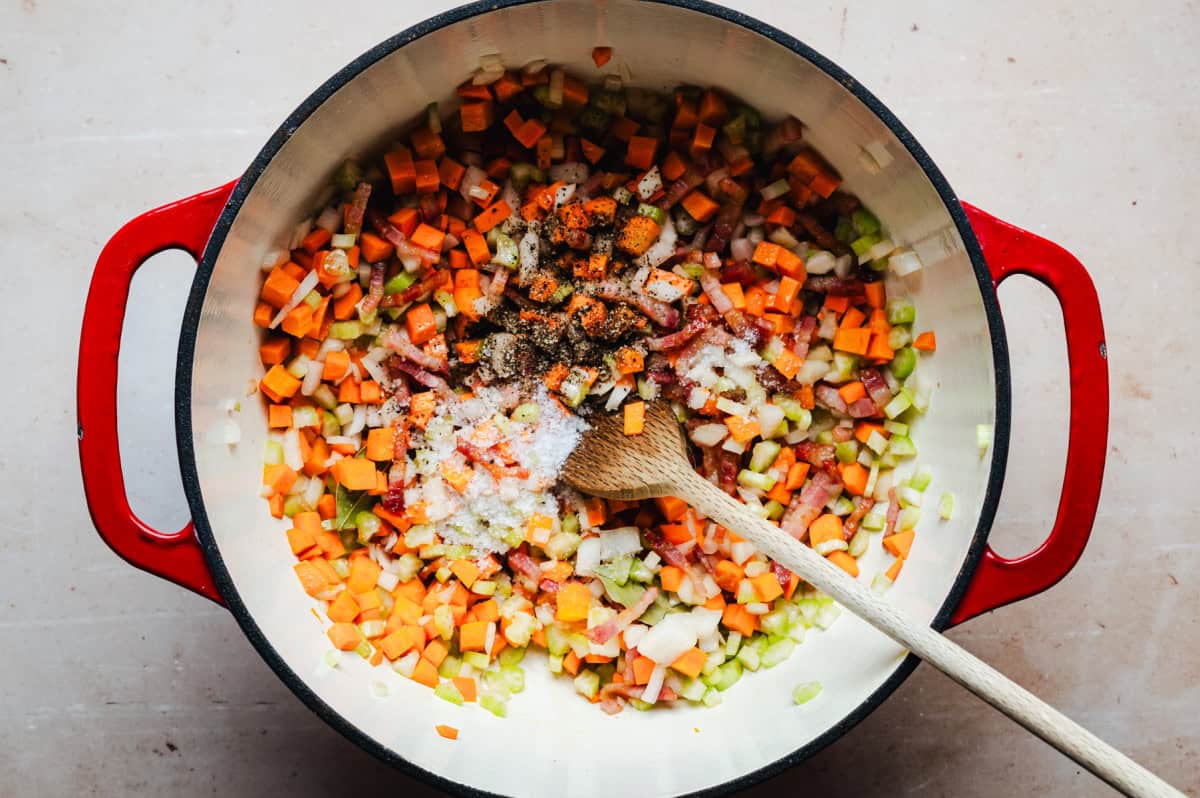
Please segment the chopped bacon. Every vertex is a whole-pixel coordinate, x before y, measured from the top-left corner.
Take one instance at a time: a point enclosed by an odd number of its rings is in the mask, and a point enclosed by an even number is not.
[[[440,253],[430,251],[412,244],[400,230],[377,211],[368,211],[366,218],[367,222],[382,237],[394,246],[397,254],[401,259],[408,258],[415,258],[425,265],[436,264],[440,259]]]
[[[623,610],[607,621],[588,630],[587,634],[590,641],[598,645],[602,645],[606,643],[638,619],[654,602],[658,594],[658,589],[653,586],[644,591],[642,595],[634,605]]]
[[[819,405],[828,409],[835,413],[843,415],[847,414],[848,408],[845,402],[841,397],[835,387],[827,383],[820,383],[815,386],[814,393],[815,400]]]
[[[382,345],[396,353],[399,358],[423,369],[444,373],[448,372],[449,368],[448,360],[434,357],[412,343],[406,330],[399,326],[395,325],[387,327],[381,338]]]
[[[864,285],[861,280],[854,278],[841,278],[834,275],[815,275],[808,277],[805,285],[806,289],[835,296],[855,296],[863,293]]]
[[[649,351],[663,351],[676,348],[685,344],[705,329],[705,325],[695,322],[690,322],[678,331],[663,336],[643,339]]]
[[[856,418],[867,418],[878,414],[879,410],[873,400],[868,396],[864,396],[857,400],[848,407],[848,412],[851,417]]]
[[[799,540],[803,540],[811,523],[820,515],[823,507],[832,499],[840,495],[842,488],[841,483],[823,471],[818,471],[798,496],[794,496],[780,523],[781,529]]]
[[[668,329],[674,329],[679,325],[680,313],[671,305],[635,291],[617,280],[611,279],[596,284],[595,292],[597,297],[634,306],[661,327]]]
[[[892,394],[886,382],[878,370],[874,368],[865,368],[860,371],[859,377],[871,399],[877,407],[881,408],[891,400]]]
[[[437,392],[444,397],[450,398],[455,395],[446,380],[398,357],[392,357],[389,362],[393,367],[402,371],[410,376],[418,383]]]
[[[372,188],[371,184],[366,182],[360,182],[356,188],[354,196],[346,214],[344,226],[344,233],[356,235],[361,232],[365,214]]]
[[[777,562],[772,561],[772,571],[776,577],[781,587],[786,591],[794,575],[789,569]]]
[[[794,342],[791,347],[794,354],[803,359],[807,357],[811,342],[817,326],[817,321],[815,316],[804,316],[799,323],[794,334]]]
[[[399,307],[426,295],[444,285],[448,285],[452,279],[448,271],[435,269],[429,271],[422,279],[402,292],[386,297],[382,303],[383,307]]]
[[[518,549],[509,551],[507,558],[508,565],[515,570],[525,576],[536,581],[541,579],[541,571],[536,562],[528,554]]]
[[[678,353],[675,369],[676,373],[680,375],[686,374],[690,367],[691,360],[706,346],[712,345],[724,348],[731,339],[729,333],[719,326],[709,326],[703,330],[701,334],[695,337],[684,346]]]
[[[700,276],[700,284],[705,294],[711,300],[713,308],[720,314],[724,314],[734,309],[734,305],[721,286],[721,282],[715,270],[705,269]]]
[[[601,708],[608,714],[616,714],[622,711],[624,705],[620,699],[637,699],[642,700],[646,689],[645,685],[636,685],[628,682],[618,683],[609,683],[600,689],[600,700]],[[677,700],[678,696],[671,688],[664,684],[657,695],[656,702],[671,702]]]
[[[359,310],[360,316],[369,314],[377,308],[384,296],[385,265],[381,262],[372,266],[368,292],[366,296],[359,302]]]
[[[889,506],[886,515],[886,523],[884,533],[885,536],[889,536],[895,533],[897,523],[901,509],[895,488],[889,488],[888,495]]]
[[[384,508],[390,512],[397,513],[403,512],[405,508],[404,488],[407,479],[406,468],[410,436],[407,416],[402,416],[393,421],[393,461],[388,473],[388,480],[387,491],[383,500]]]
[[[561,584],[551,579],[542,579],[539,584],[539,589],[544,593],[550,594],[552,595],[558,592],[561,587]]]
[[[853,499],[855,508],[845,521],[843,527],[844,535],[847,540],[853,536],[858,530],[861,520],[871,509],[874,505],[874,499],[860,496]]]
[[[831,433],[832,437],[835,442],[845,442],[851,440],[854,436],[854,431],[852,427],[839,425],[832,428]]]
[[[505,294],[505,289],[509,280],[510,270],[506,268],[499,268],[493,275],[488,287],[487,295],[497,300],[501,295]]]

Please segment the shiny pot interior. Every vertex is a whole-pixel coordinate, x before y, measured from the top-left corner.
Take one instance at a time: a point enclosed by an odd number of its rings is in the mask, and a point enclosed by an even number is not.
[[[1002,332],[982,261],[973,262],[963,242],[966,220],[941,176],[895,119],[852,79],[795,40],[735,13],[699,3],[564,0],[467,6],[403,32],[355,61],[309,98],[270,141],[237,188],[209,244],[193,292],[181,348],[180,436],[183,468],[197,530],[223,594],[256,647],[296,692],[335,726],[377,755],[434,779],[445,788],[506,794],[587,796],[677,794],[740,786],[820,749],[868,712],[912,669],[900,648],[853,617],[842,616],[828,632],[812,635],[784,665],[745,676],[714,710],[688,707],[610,717],[573,695],[570,680],[551,678],[537,656],[530,656],[526,691],[511,701],[503,721],[473,706],[458,708],[386,669],[353,658],[336,671],[320,665],[329,643],[293,573],[282,522],[271,519],[258,493],[266,414],[259,401],[242,401],[242,442],[235,447],[210,444],[204,433],[226,418],[225,400],[243,397],[247,379],[262,374],[252,316],[261,276],[257,267],[268,249],[283,245],[343,159],[379,149],[431,101],[453,102],[454,88],[474,71],[482,54],[498,52],[511,67],[542,57],[590,80],[599,76],[589,57],[592,46],[611,45],[636,85],[665,91],[680,83],[715,85],[741,97],[772,119],[789,113],[806,123],[805,136],[845,177],[845,187],[878,213],[894,239],[917,250],[926,269],[904,280],[903,290],[916,296],[920,329],[936,329],[940,349],[920,367],[938,385],[930,410],[914,430],[921,460],[935,469],[935,489],[957,494],[955,520],[938,523],[931,508],[891,599],[918,620],[944,625],[979,555],[993,512],[1003,464],[979,455],[974,442],[977,423],[1006,423],[1007,384],[996,385]],[[795,683],[816,679],[824,685],[822,697],[799,709],[789,699]],[[876,538],[863,566],[866,580],[886,562]],[[449,723],[462,731],[453,744],[434,734],[435,723]],[[864,147],[885,164],[878,171],[864,167]],[[373,680],[387,684],[388,698],[372,695]]]

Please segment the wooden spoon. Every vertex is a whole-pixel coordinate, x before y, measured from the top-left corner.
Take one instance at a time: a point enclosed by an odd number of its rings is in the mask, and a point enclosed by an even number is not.
[[[565,464],[561,475],[566,482],[582,492],[609,499],[636,500],[666,496],[681,498],[708,518],[744,537],[759,551],[784,566],[1038,736],[1117,789],[1130,796],[1166,796],[1182,798],[1183,794],[979,659],[929,627],[919,624],[816,552],[757,515],[697,473],[689,465],[682,430],[668,407],[654,402],[646,407],[644,432],[634,436],[624,436],[621,414],[599,415],[591,420],[593,426]]]

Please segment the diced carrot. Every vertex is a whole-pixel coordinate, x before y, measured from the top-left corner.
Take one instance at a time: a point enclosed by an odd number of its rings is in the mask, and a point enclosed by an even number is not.
[[[634,374],[643,370],[644,366],[644,356],[639,350],[626,346],[620,348],[615,354],[614,358],[616,367],[618,372],[624,375]]]
[[[426,224],[422,223],[416,229],[410,238],[411,242],[415,245],[434,252],[440,252],[445,238],[445,234],[439,230]]]
[[[628,254],[637,257],[645,253],[658,237],[662,228],[652,219],[646,216],[636,215],[629,218],[621,230],[616,242],[617,247]]]
[[[721,623],[729,629],[740,633],[745,637],[752,636],[759,627],[759,617],[749,612],[743,604],[732,603],[726,605],[722,615]]]
[[[727,107],[724,99],[714,90],[710,88],[705,91],[701,97],[698,108],[698,119],[705,124],[716,126],[725,120],[727,113]]]
[[[471,677],[453,677],[451,680],[458,689],[466,702],[475,702],[477,699],[477,685],[475,679]]]
[[[582,660],[572,649],[564,658],[562,664],[564,669],[573,676],[578,674]]]
[[[873,308],[880,309],[884,307],[886,301],[885,286],[882,280],[876,282],[866,283],[864,286],[864,291],[868,305]]]
[[[638,169],[649,170],[653,164],[658,142],[656,138],[633,135],[628,142],[625,162]]]
[[[722,560],[717,563],[715,570],[714,579],[719,587],[723,590],[732,593],[736,593],[740,582],[744,575],[743,569],[736,563],[731,560]]]
[[[835,332],[834,349],[836,350],[858,355],[866,355],[871,335],[870,330],[863,328],[840,328]]]
[[[626,436],[631,436],[643,433],[645,422],[645,402],[641,401],[627,403],[624,407],[623,431]]]
[[[299,286],[299,280],[292,276],[281,266],[277,266],[270,272],[263,285],[261,292],[262,299],[269,305],[277,309],[281,308],[291,300],[292,295]]]
[[[283,518],[283,510],[284,496],[280,494],[274,494],[269,500],[269,511],[272,517],[278,519]]]
[[[264,376],[260,384],[260,390],[269,398],[276,402],[282,402],[283,399],[292,397],[300,389],[301,381],[293,376],[280,364],[275,364]]]
[[[604,500],[597,497],[589,497],[585,502],[585,510],[589,527],[596,528],[604,524],[607,519],[607,509]]]
[[[349,591],[341,591],[330,604],[327,613],[328,617],[336,623],[351,623],[360,611],[359,605]]]
[[[477,231],[481,233],[485,233],[509,217],[512,212],[508,203],[501,199],[483,210],[474,218],[474,225]]]
[[[838,389],[838,393],[842,400],[848,405],[852,404],[866,395],[866,390],[862,382],[856,380],[847,383]]]
[[[895,582],[904,565],[905,558],[896,558],[891,564],[886,571],[885,576],[893,582]]]
[[[291,550],[294,555],[301,557],[307,552],[316,546],[316,542],[312,534],[307,530],[296,528],[294,527],[286,531],[286,536]]]
[[[783,587],[773,571],[770,570],[753,578],[750,581],[760,601],[770,603],[783,594]]]
[[[791,379],[795,377],[804,362],[804,361],[789,349],[783,349],[776,356],[772,366],[786,378]]]
[[[371,460],[351,457],[346,457],[336,462],[332,467],[332,472],[336,481],[348,490],[369,490],[376,486],[375,465]]]
[[[352,378],[342,380],[339,386],[338,395],[338,402],[356,404],[361,402],[361,396],[359,387],[360,383]]]
[[[303,338],[313,327],[313,308],[303,301],[285,316],[280,326],[283,331],[298,338]]]
[[[369,430],[366,447],[366,459],[377,462],[392,461],[394,453],[394,427],[382,427]]]
[[[272,428],[281,428],[286,429],[292,427],[292,408],[286,405],[271,404],[268,409],[268,426]]]
[[[355,312],[355,307],[363,295],[362,289],[357,282],[353,282],[348,292],[341,297],[334,300],[333,305],[333,315],[336,320],[343,321],[352,318]]]
[[[335,623],[328,629],[327,634],[336,649],[344,651],[354,650],[363,640],[361,633],[353,623]]]
[[[280,464],[264,466],[263,486],[270,487],[275,494],[286,494],[298,477],[297,472],[285,464]]]
[[[685,196],[681,202],[685,210],[695,219],[700,222],[705,223],[715,215],[720,206],[700,190],[696,190]]]
[[[647,657],[643,656],[637,656],[632,663],[633,679],[634,684],[639,685],[647,684],[652,673],[656,666],[655,662]]]
[[[438,172],[436,160],[431,159],[421,159],[414,162],[415,186],[417,194],[429,194],[436,193],[439,189],[441,178]]]
[[[414,152],[421,158],[437,160],[445,153],[445,145],[440,135],[433,132],[428,126],[424,125],[413,131],[410,137]]]
[[[330,351],[326,353],[324,365],[322,373],[322,379],[329,381],[336,381],[342,378],[348,370],[350,365],[350,358],[349,353],[342,351]]]
[[[752,255],[752,261],[771,269],[774,267],[778,258],[779,254],[783,249],[780,245],[767,241],[761,241],[756,247]]]
[[[781,205],[770,213],[766,218],[766,223],[778,225],[785,227],[790,227],[795,224],[796,218],[795,212],[790,208],[784,205]]]
[[[848,493],[855,496],[861,496],[865,492],[866,486],[869,476],[868,470],[859,463],[855,462],[847,465],[841,470],[842,480]]]
[[[598,68],[602,67],[610,61],[612,57],[613,51],[611,47],[594,47],[591,54],[593,61]]]
[[[610,124],[610,131],[615,138],[624,142],[629,142],[640,126],[637,122],[627,117],[618,117]]]
[[[857,308],[850,307],[845,313],[839,323],[839,328],[861,328],[866,318],[865,314]]]
[[[404,146],[384,155],[385,167],[389,176],[394,194],[399,195],[412,193],[415,189],[415,173],[414,164],[411,152]]]
[[[529,119],[522,122],[518,129],[514,132],[514,136],[526,149],[533,148],[545,135],[547,131],[546,127],[540,120],[534,119]]]
[[[583,155],[590,163],[595,164],[605,155],[605,148],[592,142],[586,138],[581,138],[580,143]]]
[[[690,678],[696,678],[700,673],[708,656],[703,651],[697,647],[693,647],[682,654],[671,663],[670,667],[680,673]]]
[[[682,584],[684,573],[680,567],[669,565],[665,565],[660,571],[660,579],[663,589],[670,592],[677,592]]]
[[[693,135],[689,148],[690,154],[694,157],[698,157],[712,148],[716,133],[716,128],[705,124],[698,124],[695,129]]]
[[[839,296],[827,295],[822,306],[837,313],[842,313],[846,312],[850,305],[850,298],[846,296]]]
[[[859,421],[855,428],[855,438],[860,442],[865,444],[870,438],[872,432],[876,432],[882,436],[887,437],[887,433],[882,424],[866,421]]]
[[[886,361],[893,359],[896,354],[889,344],[887,334],[876,332],[871,335],[870,342],[865,356],[871,360]]]
[[[784,481],[777,481],[770,491],[767,492],[766,497],[769,500],[773,500],[778,502],[786,507],[790,502],[792,491],[787,489]]]
[[[432,339],[437,333],[436,320],[428,302],[410,307],[405,316],[406,327],[409,337],[413,344],[420,345]]]
[[[331,234],[329,230],[318,227],[310,231],[301,241],[300,247],[313,255],[331,240]]]
[[[843,523],[841,518],[831,513],[824,513],[810,524],[808,532],[810,545],[815,547],[822,543],[834,540],[840,540],[844,539]]]
[[[672,522],[680,520],[688,512],[688,506],[686,502],[676,497],[666,496],[654,498],[655,503],[661,513],[666,520]]]
[[[922,351],[931,352],[936,351],[936,339],[934,331],[927,331],[917,335],[913,342],[913,348]]]
[[[436,667],[430,662],[422,657],[415,667],[411,676],[412,680],[431,688],[436,688],[440,680]],[[452,740],[457,738],[457,730],[448,726],[438,726],[438,733]]]
[[[859,574],[859,567],[856,559],[844,550],[834,551],[827,555],[828,559],[847,573],[852,577],[856,578]]]
[[[581,583],[572,582],[563,585],[555,594],[556,602],[556,619],[561,621],[570,622],[586,620],[591,600],[591,594],[587,587]]]
[[[659,529],[668,542],[676,545],[691,541],[694,536],[685,524],[678,523],[676,524],[666,524],[660,525]]]
[[[272,336],[264,341],[259,347],[260,359],[264,366],[272,366],[283,362],[291,352],[291,340],[284,336]]]
[[[727,416],[724,421],[734,441],[738,443],[746,443],[761,434],[760,426],[757,421],[747,421],[736,416]]]
[[[882,538],[882,543],[885,549],[896,557],[903,558],[907,558],[915,537],[915,531],[911,529]]]

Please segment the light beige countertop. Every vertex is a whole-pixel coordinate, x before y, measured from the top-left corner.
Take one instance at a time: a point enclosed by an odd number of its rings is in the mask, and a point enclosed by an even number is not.
[[[8,281],[3,297],[5,386],[0,403],[7,430],[0,445],[0,631],[0,796],[192,796],[432,794],[348,743],[304,707],[263,663],[224,609],[124,564],[95,535],[83,500],[75,439],[74,382],[81,308],[96,256],[112,232],[142,210],[226,181],[239,174],[278,124],[317,85],[369,46],[453,3],[354,0],[282,3],[11,0],[0,5],[0,261]],[[1068,2],[839,4],[732,0],[728,3],[789,31],[844,67],[886,103],[918,138],[962,198],[1066,246],[1090,269],[1104,307],[1112,388],[1108,475],[1091,543],[1074,572],[1049,592],[971,621],[951,632],[953,638],[1193,796],[1200,795],[1200,522],[1195,501],[1200,375],[1188,359],[1200,334],[1197,199],[1200,180],[1200,7],[1193,1],[1087,4]],[[752,794],[887,796],[1112,795],[1108,788],[924,665],[880,709],[831,747]],[[1003,498],[991,539],[1003,554],[1027,552],[1049,528],[1066,451],[1066,360],[1059,313],[1048,291],[1015,279],[1000,291],[1012,354],[1015,426]],[[175,526],[185,520],[170,407],[178,325],[192,270],[185,255],[159,257],[137,285],[122,358],[122,430],[134,503],[151,522]]]

